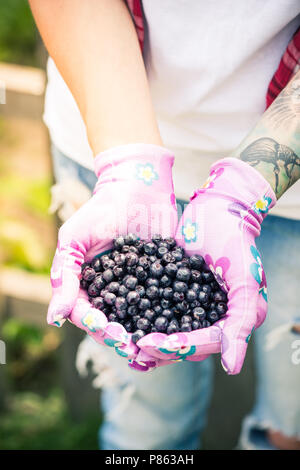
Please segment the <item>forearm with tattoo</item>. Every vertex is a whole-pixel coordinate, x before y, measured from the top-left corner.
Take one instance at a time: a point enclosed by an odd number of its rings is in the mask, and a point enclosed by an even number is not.
[[[256,168],[265,178],[271,185],[276,195],[277,199],[296,181],[300,178],[300,72],[298,72],[263,115],[257,125],[236,150],[232,156],[239,158]]]

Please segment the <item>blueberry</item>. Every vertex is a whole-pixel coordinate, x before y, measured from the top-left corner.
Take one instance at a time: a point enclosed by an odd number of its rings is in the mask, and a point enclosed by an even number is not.
[[[137,291],[131,291],[127,294],[126,299],[129,305],[135,305],[140,301],[140,297]]]
[[[177,307],[181,313],[187,313],[189,309],[189,304],[185,300],[177,304]]]
[[[166,317],[164,316],[159,316],[155,321],[154,325],[157,329],[157,330],[161,332],[166,331],[166,330],[168,326],[168,321]]]
[[[129,249],[129,253],[131,253],[138,254],[139,252],[137,247],[135,246],[130,246]]]
[[[155,278],[148,278],[145,283],[145,287],[147,288],[153,285],[154,286],[159,287],[159,280]]]
[[[196,300],[197,298],[197,294],[194,290],[190,289],[189,289],[186,294],[186,300],[190,303]]]
[[[164,299],[170,300],[171,298],[172,300],[173,294],[173,289],[170,287],[165,287],[163,291],[163,295]]]
[[[127,266],[135,266],[138,262],[138,257],[136,253],[135,253],[130,252],[125,255],[126,261]]]
[[[161,301],[161,307],[164,309],[168,309],[171,305],[171,301],[163,298]]]
[[[140,318],[137,322],[137,328],[142,330],[144,331],[148,331],[151,325],[149,320],[146,318]]]
[[[101,297],[97,297],[93,298],[91,302],[94,308],[101,310],[104,306],[104,299]]]
[[[147,278],[147,274],[145,270],[144,270],[142,266],[138,266],[135,271],[136,276],[139,281],[145,281]]]
[[[191,276],[191,272],[189,268],[185,267],[180,267],[177,272],[176,277],[177,280],[179,281],[188,282]]]
[[[123,246],[121,252],[125,254],[129,252],[130,250],[129,244],[128,246],[127,244]]]
[[[227,300],[227,294],[224,292],[220,290],[216,292],[214,292],[213,296],[213,300],[216,302],[226,302]]]
[[[175,281],[173,284],[173,288],[175,292],[186,292],[188,289],[188,287],[186,283],[181,281]]]
[[[209,299],[209,295],[208,293],[201,290],[198,295],[198,300],[202,303],[200,304],[207,303]]]
[[[124,271],[122,267],[118,266],[114,266],[113,269],[113,273],[116,278],[120,278],[124,275]]]
[[[151,307],[151,303],[149,299],[145,298],[144,298],[140,299],[140,300],[138,304],[139,309],[142,310],[146,310],[150,308]]]
[[[81,271],[82,273],[84,269],[88,266],[90,267],[90,264],[87,262],[83,262],[81,265]]]
[[[176,262],[180,262],[182,260],[183,256],[183,252],[178,249],[177,247],[175,250],[172,250],[172,254],[174,257],[176,261]]]
[[[163,309],[161,306],[162,305],[157,305],[153,306],[153,311],[154,311],[156,315],[160,315],[162,313]]]
[[[117,249],[121,249],[124,245],[125,244],[124,237],[122,236],[118,236],[120,237],[115,238],[113,242],[114,247]]]
[[[129,306],[127,310],[127,314],[132,317],[136,316],[137,314],[138,316],[138,307],[136,305],[133,305]]]
[[[157,278],[160,278],[163,274],[164,269],[160,262],[158,261],[157,261],[150,265],[150,271],[153,276]]]
[[[125,287],[129,289],[130,290],[134,290],[137,285],[138,281],[136,277],[132,276],[128,276],[125,281],[124,283]]]
[[[193,309],[193,316],[195,320],[202,321],[205,319],[206,315],[205,310],[201,307],[197,307]]]
[[[166,317],[169,321],[173,319],[173,314],[172,310],[168,309],[164,309],[162,312],[162,316]]]
[[[141,257],[140,257],[138,262],[139,266],[140,266],[145,269],[148,269],[150,266],[150,262],[148,257],[147,256],[143,256]]]
[[[174,248],[176,246],[176,242],[174,238],[172,237],[167,237],[164,241],[166,242],[168,247],[170,250]]]
[[[139,253],[143,253],[144,247],[144,242],[141,240],[137,240],[134,244],[134,245],[137,249]]]
[[[105,296],[108,292],[109,291],[105,288],[100,291],[100,295],[103,299]]]
[[[202,256],[200,255],[195,254],[190,257],[189,262],[191,268],[196,270],[200,270],[203,268],[204,264],[204,260]]]
[[[204,284],[201,286],[201,290],[209,294],[211,293],[211,286],[208,284]]]
[[[211,326],[211,323],[207,320],[203,320],[201,324],[203,329],[204,328]]]
[[[161,277],[161,278],[159,282],[161,287],[167,287],[171,286],[172,282],[171,278],[165,274]]]
[[[118,295],[124,297],[126,297],[129,291],[124,285],[120,285]]]
[[[110,269],[106,269],[103,273],[103,279],[108,283],[112,281],[114,277],[114,275],[112,269],[108,268]]]
[[[181,322],[182,324],[187,323],[192,323],[193,320],[191,316],[189,315],[183,315],[181,318]]]
[[[145,296],[145,290],[144,286],[140,285],[137,285],[135,289],[135,291],[139,294],[140,298]]]
[[[152,242],[149,242],[144,245],[144,252],[148,255],[150,256],[155,254],[157,250],[157,248],[156,244]]]
[[[195,330],[200,329],[201,327],[201,323],[199,321],[195,320],[193,321],[192,322],[192,329]]]
[[[110,305],[114,305],[116,300],[116,295],[110,292],[107,292],[104,297],[104,300],[106,304]]]
[[[158,331],[156,327],[154,326],[152,326],[151,329],[151,333],[157,332]]]
[[[201,275],[203,283],[209,283],[213,281],[215,279],[214,276],[211,271],[203,271]]]
[[[91,267],[96,271],[94,272],[100,272],[102,268],[102,266],[101,261],[99,257],[95,257],[92,261],[91,263]]]
[[[175,327],[177,326],[173,324],[169,324],[168,328],[167,326],[167,331],[166,331],[168,335],[175,333],[177,333],[179,330],[179,328]]]
[[[168,253],[168,248],[165,246],[159,246],[158,250],[157,251],[157,255],[160,259],[161,258],[166,254]]]
[[[154,285],[152,285],[146,289],[146,295],[150,300],[157,298],[159,293],[158,288]]]
[[[121,266],[125,264],[126,258],[124,254],[123,253],[119,253],[114,257],[114,261],[116,265]]]
[[[106,259],[106,257],[103,261],[102,259],[102,265],[104,270],[111,269],[115,266],[115,263],[112,259],[108,258]]]
[[[191,323],[183,323],[181,326],[180,331],[183,332],[190,332],[192,331],[192,327]]]
[[[152,240],[155,244],[159,244],[162,240],[162,236],[159,234],[155,234],[154,236],[153,234]]]
[[[201,282],[201,272],[197,270],[193,269],[191,271],[191,279],[190,277],[191,282],[195,282],[197,283]]]
[[[90,266],[86,266],[82,272],[82,277],[84,280],[89,282],[93,281],[96,275],[96,274],[95,270],[91,267]]]
[[[157,259],[156,255],[153,255],[149,256],[149,258],[150,264],[154,263],[158,260]]]
[[[177,329],[178,332],[179,330],[179,325],[178,321],[174,318],[170,321],[169,325],[174,325]]]
[[[209,322],[212,323],[217,322],[215,321],[219,320],[219,316],[217,312],[218,311],[212,310],[211,310],[207,313],[206,317]]]
[[[168,276],[172,277],[176,277],[177,271],[178,269],[175,263],[170,263],[165,266],[165,272]]]
[[[113,313],[110,313],[108,317],[109,322],[116,322],[118,319],[117,315]]]
[[[115,306],[117,310],[126,310],[127,306],[127,302],[125,298],[123,297],[117,297],[115,301]]]
[[[145,336],[146,333],[142,330],[136,330],[132,335],[131,340],[132,338],[133,343],[135,344],[144,336]]]
[[[87,281],[83,279],[80,280],[80,285],[81,289],[87,290],[89,285],[88,281]]]
[[[141,317],[141,315],[137,314],[138,315],[133,315],[132,317],[132,321],[135,327],[136,327],[137,322]]]
[[[127,316],[127,314],[125,310],[118,310],[117,309],[116,314],[118,318],[119,319],[124,320]]]
[[[155,310],[150,309],[146,309],[148,310],[145,310],[144,314],[144,318],[148,320],[152,323],[156,315],[154,311]]]
[[[201,305],[200,301],[198,300],[193,301],[190,305],[191,308],[193,309],[197,307],[200,307]]]
[[[133,245],[137,240],[137,236],[131,233],[127,234],[124,238],[124,241],[126,245]]]
[[[118,282],[114,281],[113,281],[111,282],[107,285],[107,287],[108,291],[113,293],[117,293],[119,289],[119,285],[120,286]]]
[[[173,299],[175,303],[177,303],[182,302],[185,298],[185,294],[182,292],[173,292]]]
[[[228,309],[227,304],[223,302],[219,302],[218,304],[217,302],[215,309],[219,316],[224,316],[226,313]],[[212,303],[211,306],[212,308]]]
[[[161,260],[164,265],[166,265],[170,263],[173,263],[174,265],[175,261],[176,261],[174,256],[169,252],[167,252],[167,253],[163,255],[162,260]]]
[[[124,324],[124,328],[125,328],[127,332],[132,332],[133,326],[132,322],[130,321],[132,320],[127,320]]]
[[[211,288],[212,292],[215,292],[219,290],[220,288],[220,287],[217,281],[215,280],[213,281],[209,284]]]
[[[99,291],[93,282],[88,288],[88,295],[92,297],[98,297],[99,295]]]

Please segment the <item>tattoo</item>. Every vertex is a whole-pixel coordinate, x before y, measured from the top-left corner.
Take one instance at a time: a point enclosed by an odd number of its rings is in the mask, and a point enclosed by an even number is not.
[[[286,174],[289,179],[287,186],[289,187],[293,182],[293,173],[296,165],[300,170],[300,158],[288,146],[280,144],[271,138],[264,137],[254,141],[243,150],[240,155],[240,158],[252,166],[255,166],[262,162],[264,162],[273,166],[273,170],[275,177],[275,193],[278,194],[279,176],[281,169],[282,164]]]
[[[300,127],[300,78],[296,77],[291,81],[275,100],[270,108],[266,111],[266,117],[269,124],[277,131],[282,130],[290,133],[299,131]]]
[[[296,181],[300,178],[300,70],[278,96],[271,105],[265,112],[260,120],[255,127],[235,151],[232,155],[241,159],[257,169],[271,185],[276,195],[277,199]]]

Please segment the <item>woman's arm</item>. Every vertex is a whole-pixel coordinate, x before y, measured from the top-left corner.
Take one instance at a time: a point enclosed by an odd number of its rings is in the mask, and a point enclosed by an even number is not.
[[[129,12],[123,0],[29,0],[36,23],[47,48],[74,97],[78,105],[87,128],[89,142],[95,154],[114,146],[137,142],[162,145],[151,101],[145,69],[135,29]]]
[[[239,146],[232,156],[239,158],[257,169],[270,184],[278,200],[286,190],[300,178],[300,72],[298,72],[263,115],[257,125]]]

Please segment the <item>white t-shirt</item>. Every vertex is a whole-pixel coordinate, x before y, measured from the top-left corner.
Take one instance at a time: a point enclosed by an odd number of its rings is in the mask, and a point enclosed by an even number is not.
[[[264,111],[267,87],[292,36],[300,23],[300,0],[202,0],[144,0],[143,4],[147,25],[145,45],[145,62],[154,106],[164,145],[174,151],[175,156],[174,175],[175,191],[178,198],[188,199],[193,189],[200,187],[207,177],[211,164],[218,159],[228,156],[238,145],[256,123]],[[48,82],[46,94],[44,119],[49,128],[52,141],[63,153],[88,168],[93,169],[93,157],[87,139],[85,126],[73,97],[59,73],[53,61],[48,59]],[[281,199],[271,213],[300,219],[300,180]]]

